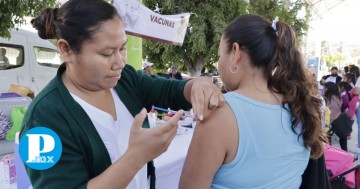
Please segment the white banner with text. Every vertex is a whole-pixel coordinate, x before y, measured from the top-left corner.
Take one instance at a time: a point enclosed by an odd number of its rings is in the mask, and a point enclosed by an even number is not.
[[[186,13],[174,15],[162,15],[154,12],[146,7],[136,0],[115,0],[113,4],[117,11],[120,16],[125,28],[127,34],[148,39],[172,44],[181,46],[183,43],[187,29],[188,23],[189,23],[190,13]]]

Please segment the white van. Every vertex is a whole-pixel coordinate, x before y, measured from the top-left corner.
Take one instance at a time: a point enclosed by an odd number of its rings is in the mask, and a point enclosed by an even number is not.
[[[11,38],[9,39],[0,38],[0,93],[5,93],[9,91],[11,84],[15,84],[25,86],[31,89],[36,94],[43,89],[56,74],[57,69],[62,62],[57,50],[56,46],[49,41],[39,38],[37,34],[29,31],[21,30],[11,30]]]

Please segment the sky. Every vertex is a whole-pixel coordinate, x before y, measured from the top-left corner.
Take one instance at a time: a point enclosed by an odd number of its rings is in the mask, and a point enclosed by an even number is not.
[[[344,1],[329,11],[323,14],[321,19],[317,18],[310,22],[311,29],[309,31],[308,36],[310,40],[324,40],[333,42],[337,42],[342,41],[349,44],[360,44],[360,0],[344,0]]]

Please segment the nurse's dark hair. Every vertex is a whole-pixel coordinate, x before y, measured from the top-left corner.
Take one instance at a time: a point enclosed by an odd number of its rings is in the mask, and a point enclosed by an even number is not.
[[[43,39],[63,39],[67,41],[72,51],[76,52],[80,52],[83,43],[88,40],[91,40],[93,36],[100,27],[102,23],[115,17],[118,16],[116,9],[110,4],[102,0],[69,0],[59,8],[47,8],[41,12],[41,15],[31,20],[31,23],[34,28],[38,30],[38,35]]]
[[[283,95],[282,105],[289,104],[293,132],[295,133],[295,127],[302,125],[301,133],[297,133],[299,137],[302,135],[304,140],[304,146],[311,150],[311,157],[314,159],[319,158],[323,153],[323,141],[327,139],[322,135],[321,112],[321,107],[322,101],[317,91],[313,89],[313,78],[305,66],[302,56],[297,47],[296,38],[294,33],[290,26],[284,22],[280,21],[276,22],[272,27],[272,22],[258,15],[247,14],[236,18],[226,27],[223,37],[227,42],[227,50],[230,52],[234,43],[238,43],[243,52],[249,55],[251,63],[256,67],[263,69],[267,78],[269,91]]]

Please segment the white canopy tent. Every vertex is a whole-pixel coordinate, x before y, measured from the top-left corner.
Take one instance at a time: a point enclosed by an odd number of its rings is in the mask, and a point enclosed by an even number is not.
[[[323,18],[324,14],[336,7],[342,3],[346,1],[347,0],[302,0],[305,2],[309,5],[313,14],[312,13],[313,18],[312,19],[320,18],[321,19]]]

